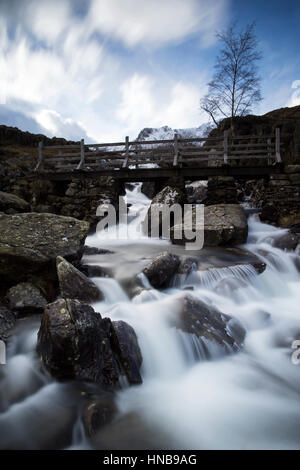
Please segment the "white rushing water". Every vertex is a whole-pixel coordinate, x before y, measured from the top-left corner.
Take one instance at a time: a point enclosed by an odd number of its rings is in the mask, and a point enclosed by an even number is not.
[[[111,233],[99,233],[88,238],[86,244],[115,250],[114,254],[89,256],[89,262],[112,268],[115,278],[93,278],[105,294],[105,300],[92,305],[96,311],[115,320],[125,320],[135,329],[143,357],[142,371],[143,385],[121,389],[117,396],[119,412],[116,422],[103,431],[101,439],[115,449],[136,448],[139,441],[148,443],[148,448],[193,449],[300,449],[300,366],[292,363],[292,342],[300,337],[300,274],[296,267],[296,255],[273,247],[272,239],[285,231],[261,223],[256,215],[250,216],[247,249],[267,264],[266,270],[259,276],[251,266],[242,264],[231,267],[215,268],[205,271],[193,270],[190,275],[176,278],[171,288],[159,292],[146,284],[147,289],[137,291],[132,299],[126,290],[130,278],[135,275],[153,254],[172,248],[168,242],[147,239],[139,229],[151,201],[140,192],[140,184],[131,191],[127,190],[127,202],[133,205],[129,208],[130,224],[130,240],[110,239]],[[0,384],[0,390],[4,395],[5,386],[12,401],[2,401],[3,412],[0,419],[11,427],[19,412],[23,423],[27,416],[24,411],[36,400],[38,410],[44,400],[46,409],[49,398],[56,394],[55,411],[59,407],[58,398],[67,392],[62,386],[42,378],[35,367],[34,344],[36,329],[28,330],[21,348],[15,344]],[[211,360],[206,360],[201,342],[194,336],[170,326],[170,320],[179,311],[186,285],[195,289],[188,293],[240,321],[247,331],[243,349],[236,354],[224,355],[222,350],[208,344]],[[81,448],[82,425],[77,420],[73,432],[73,448]],[[126,433],[118,432],[118,426],[122,431],[125,422]],[[14,404],[16,394],[20,404]]]

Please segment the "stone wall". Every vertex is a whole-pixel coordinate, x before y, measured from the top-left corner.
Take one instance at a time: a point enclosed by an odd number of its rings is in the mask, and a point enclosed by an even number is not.
[[[25,178],[18,180],[11,189],[13,193],[26,200],[31,204],[32,211],[42,213],[54,213],[60,215],[71,216],[81,220],[87,220],[94,228],[99,219],[96,215],[96,210],[99,205],[109,203],[118,208],[118,199],[119,195],[124,195],[124,189],[113,178],[109,177],[88,178],[84,179],[74,177],[69,181],[50,181],[42,179],[31,181]]]
[[[290,165],[285,167],[283,174],[272,175],[269,181],[264,180],[252,181],[252,201],[254,205],[262,210],[260,217],[262,221],[275,225],[283,227],[292,227],[300,222],[300,165]],[[251,185],[250,181],[247,186]]]

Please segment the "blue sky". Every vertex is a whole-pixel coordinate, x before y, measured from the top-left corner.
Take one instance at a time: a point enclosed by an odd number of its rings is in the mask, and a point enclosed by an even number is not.
[[[212,76],[214,61],[219,48],[214,31],[224,29],[234,20],[241,27],[256,20],[256,30],[263,56],[260,71],[264,99],[254,111],[261,114],[279,107],[300,105],[300,57],[299,53],[300,0],[96,0],[0,0],[0,124],[17,125],[21,129],[74,139],[84,138],[90,142],[105,142],[123,139],[126,134],[134,139],[142,128],[167,125],[174,128],[196,127],[207,121],[207,117],[199,111],[199,100],[207,91],[207,83]]]

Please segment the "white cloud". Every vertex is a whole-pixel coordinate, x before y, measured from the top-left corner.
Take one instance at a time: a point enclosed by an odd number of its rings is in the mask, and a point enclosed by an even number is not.
[[[12,102],[18,103],[18,108],[11,107],[11,112],[18,112],[18,120],[24,115],[24,123],[31,119],[39,123],[50,134],[73,139],[83,137],[88,133],[93,141],[117,140],[127,134],[134,138],[142,127],[168,125],[176,127],[194,126],[202,123],[198,112],[200,87],[179,79],[175,80],[165,73],[163,64],[149,73],[140,72],[145,63],[130,62],[130,56],[126,55],[124,61],[121,55],[111,52],[103,36],[107,35],[124,43],[128,46],[141,45],[161,46],[183,40],[197,31],[203,44],[208,44],[221,20],[228,0],[114,0],[91,0],[85,4],[87,14],[75,15],[74,4],[82,5],[81,0],[0,0],[0,101],[11,106]]]
[[[64,118],[57,112],[53,110],[49,109],[44,109],[36,115],[36,121],[44,128],[48,130],[51,136],[65,136],[67,135],[70,140],[79,140],[82,138],[87,138],[87,134],[82,123],[77,122],[70,118]]]
[[[123,124],[124,131],[133,139],[143,127],[159,127],[166,125],[174,128],[195,127],[207,121],[206,117],[200,115],[199,106],[200,97],[205,93],[205,87],[197,87],[191,83],[176,82],[168,81],[169,89],[162,90],[159,86],[159,80],[151,77],[135,73],[121,87],[122,99],[116,113],[117,117]]]
[[[133,46],[140,43],[155,45],[162,45],[172,42],[177,42],[194,33],[199,33],[205,46],[215,41],[214,33],[224,19],[228,4],[227,0],[112,0],[93,0],[90,12],[91,24],[102,33],[122,41],[128,46]]]
[[[288,106],[296,106],[300,105],[300,80],[295,80],[292,84],[291,88],[294,90],[290,99],[288,103]]]

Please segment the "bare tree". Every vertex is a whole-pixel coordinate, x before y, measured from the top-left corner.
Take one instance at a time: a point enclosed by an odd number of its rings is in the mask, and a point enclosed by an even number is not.
[[[253,105],[262,100],[260,89],[260,79],[257,72],[257,63],[261,58],[261,54],[258,50],[258,42],[254,33],[255,23],[248,24],[243,31],[238,31],[235,22],[226,31],[217,33],[217,37],[222,46],[216,60],[215,69],[215,73],[210,83],[208,84],[209,88],[208,94],[201,100],[201,109],[208,113],[213,122],[217,125],[220,118],[231,117],[232,121],[235,116],[243,116],[249,113]]]

